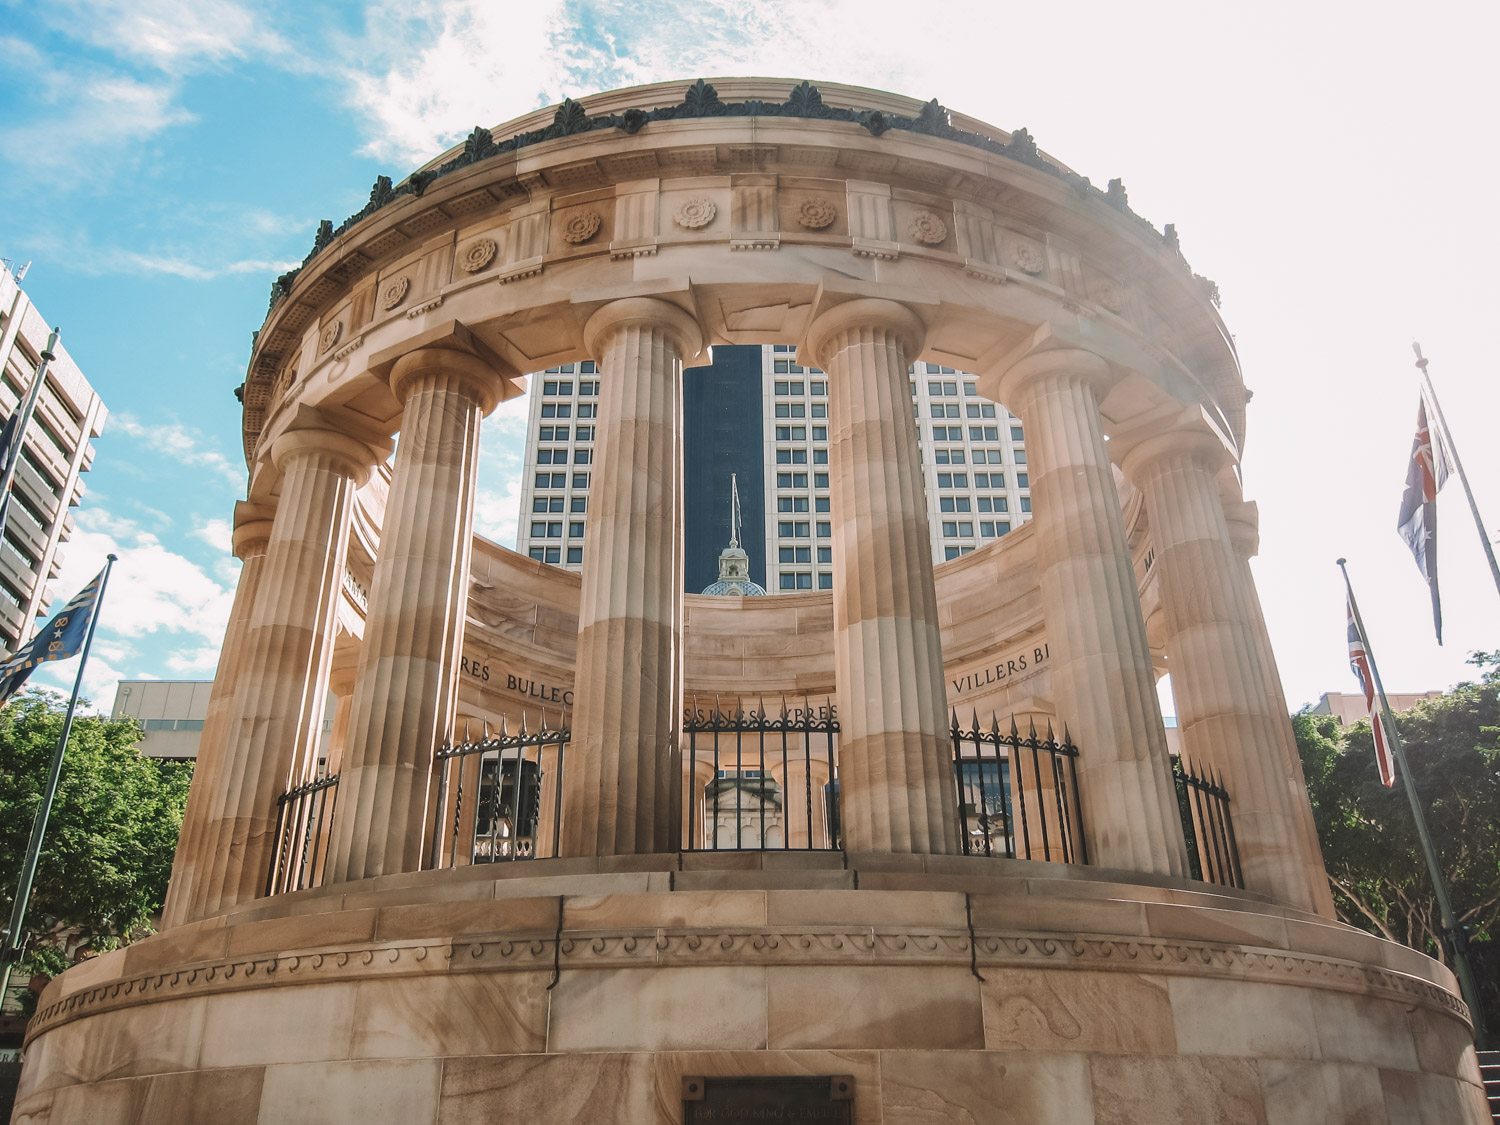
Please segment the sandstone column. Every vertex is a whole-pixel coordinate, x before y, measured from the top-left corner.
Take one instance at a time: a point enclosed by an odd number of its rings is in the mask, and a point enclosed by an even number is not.
[[[702,331],[692,317],[674,305],[650,297],[615,300],[594,313],[585,327],[585,344],[600,366],[600,392],[593,467],[586,523],[571,743],[566,752],[562,850],[564,855],[614,855],[675,851],[680,845],[681,767],[676,738],[682,703],[681,633],[683,617],[681,447],[683,361],[702,351]]]
[[[1108,364],[1092,352],[1067,348],[1030,353],[1011,366],[1000,380],[1003,400],[1022,417],[1026,428],[1041,594],[1053,658],[1052,685],[1058,713],[1079,748],[1079,786],[1091,861],[1101,866],[1174,875],[1186,873],[1185,848],[1144,623],[1124,531],[1119,497],[1104,440],[1095,388],[1109,378]]]
[[[1231,540],[1215,477],[1230,455],[1218,436],[1204,429],[1179,428],[1145,437],[1124,455],[1124,468],[1144,494],[1166,621],[1168,658],[1184,748],[1191,758],[1217,766],[1228,790],[1246,888],[1311,911],[1320,908],[1327,893],[1319,855],[1307,853],[1307,829],[1311,816],[1305,796],[1295,795],[1289,755],[1296,756],[1283,698],[1272,687],[1256,635],[1253,592]]]
[[[341,771],[328,883],[421,869],[429,840],[434,751],[451,730],[470,573],[474,495],[481,421],[501,397],[503,376],[471,353],[428,347],[402,356],[391,371],[391,387],[404,408],[395,466],[372,583],[352,707],[353,720]]]
[[[196,918],[193,895],[200,878],[200,867],[209,861],[202,842],[217,799],[225,759],[230,752],[226,740],[225,718],[235,695],[244,663],[245,641],[272,526],[269,512],[245,502],[238,502],[234,512],[233,553],[243,562],[216,671],[215,681],[200,738],[192,785],[179,837],[162,925],[164,929]]]
[[[318,749],[354,492],[367,477],[377,454],[365,444],[331,429],[304,428],[289,431],[274,440],[270,454],[282,473],[281,493],[244,642],[244,663],[226,721],[227,756],[217,786],[213,817],[202,842],[207,874],[193,895],[192,917],[216,913],[263,894],[275,848],[276,801]]]
[[[834,585],[834,646],[840,729],[839,769],[843,840],[850,851],[953,854],[960,850],[952,753],[948,739],[941,649],[923,480],[908,381],[909,360],[921,349],[925,327],[906,306],[879,299],[859,299],[833,307],[810,325],[807,350],[829,377]]]

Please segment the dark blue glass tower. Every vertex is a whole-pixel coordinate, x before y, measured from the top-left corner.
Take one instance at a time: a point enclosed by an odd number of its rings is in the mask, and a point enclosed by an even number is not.
[[[720,345],[713,348],[713,364],[686,370],[684,377],[684,450],[685,590],[698,593],[718,578],[718,556],[730,540],[730,476],[737,473],[742,515],[741,544],[749,555],[751,579],[764,585],[766,577],[762,373],[762,347],[751,345]]]

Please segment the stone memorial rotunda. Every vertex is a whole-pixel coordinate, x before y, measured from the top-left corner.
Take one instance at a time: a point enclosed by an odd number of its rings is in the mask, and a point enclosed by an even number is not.
[[[1101,190],[1015,133],[895,94],[782,80],[720,79],[600,93],[484,130],[399,183],[380,178],[366,207],[337,229],[324,223],[303,266],[279,280],[242,389],[248,496],[235,510],[234,550],[243,563],[160,934],[68,970],[46,990],[30,1030],[16,1122],[611,1122],[1442,1123],[1487,1121],[1466,1009],[1439,963],[1336,923],[1273,655],[1250,572],[1258,519],[1238,480],[1248,394],[1210,282],[1192,273],[1175,240],[1134,213],[1118,180]],[[809,466],[830,497],[833,590],[750,597],[683,594],[681,373],[717,343],[796,344],[795,369],[819,383],[827,441]],[[525,558],[472,532],[481,419],[545,369],[567,370],[592,449],[526,472],[590,475],[581,576]],[[908,365],[918,358],[963,372],[1024,422],[1026,463],[985,469],[1027,475],[1035,519],[958,560],[932,563]],[[1169,754],[1156,680],[1171,671],[1183,754]]]

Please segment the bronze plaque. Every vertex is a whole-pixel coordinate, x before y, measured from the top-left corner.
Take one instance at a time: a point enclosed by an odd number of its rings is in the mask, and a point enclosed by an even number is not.
[[[815,1077],[799,1076],[713,1077],[693,1076],[683,1078],[683,1125],[734,1125],[741,1122],[768,1125],[775,1123],[820,1123],[824,1125],[853,1125],[853,1077],[845,1075]]]

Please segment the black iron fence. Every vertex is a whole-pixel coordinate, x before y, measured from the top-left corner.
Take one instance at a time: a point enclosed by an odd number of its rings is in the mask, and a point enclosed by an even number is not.
[[[544,715],[540,729],[528,730],[524,717],[520,731],[510,734],[503,723],[497,732],[483,731],[480,738],[444,745],[437,753],[438,776],[436,829],[431,842],[431,864],[436,867],[560,856],[565,747],[572,737],[568,727],[548,727]]]
[[[338,774],[321,776],[288,791],[277,798],[276,848],[268,874],[266,894],[279,894],[319,885],[323,880],[337,795]]]
[[[682,850],[836,850],[841,847],[837,783],[836,742],[840,726],[832,703],[789,705],[784,699],[773,713],[762,702],[758,708],[702,707],[695,700],[684,713],[686,809]]]
[[[1206,777],[1194,773],[1183,759],[1173,758],[1172,767],[1180,815],[1186,844],[1190,876],[1195,879],[1243,889],[1244,883],[1230,809],[1230,797],[1216,773],[1210,768]]]
[[[964,854],[1088,864],[1089,860],[1077,779],[1077,750],[1066,735],[1058,742],[1049,723],[1045,736],[1039,736],[1033,723],[1023,738],[1013,719],[1009,732],[1003,732],[994,716],[986,729],[975,713],[967,730],[962,727],[955,711],[951,713],[950,732]]]

